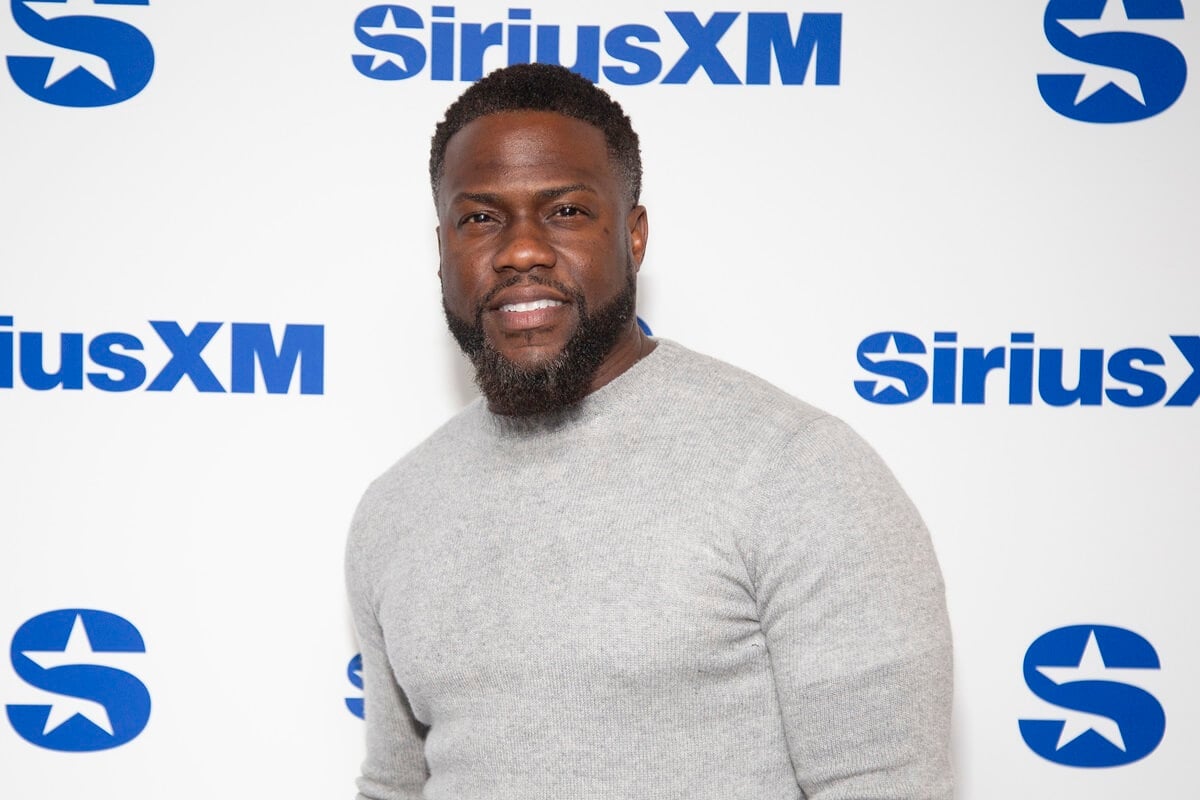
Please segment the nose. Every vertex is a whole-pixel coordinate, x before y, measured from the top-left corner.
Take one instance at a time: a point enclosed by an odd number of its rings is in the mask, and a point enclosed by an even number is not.
[[[537,220],[526,218],[516,218],[509,223],[493,261],[493,269],[498,272],[508,269],[524,272],[537,268],[553,268],[556,260],[556,253],[547,238],[546,233]]]

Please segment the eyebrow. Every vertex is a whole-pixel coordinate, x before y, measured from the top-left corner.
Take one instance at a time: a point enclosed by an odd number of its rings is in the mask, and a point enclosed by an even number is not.
[[[595,190],[589,185],[582,183],[567,185],[568,186],[556,187],[542,190],[537,193],[540,199],[549,200],[554,199],[573,192],[583,191],[595,193]]]
[[[536,193],[539,200],[552,200],[577,191],[583,191],[595,194],[595,189],[586,183],[577,183],[558,187],[553,187],[540,190]],[[504,201],[501,195],[493,193],[460,192],[451,200],[452,204],[460,203],[466,201],[489,205],[499,205]]]

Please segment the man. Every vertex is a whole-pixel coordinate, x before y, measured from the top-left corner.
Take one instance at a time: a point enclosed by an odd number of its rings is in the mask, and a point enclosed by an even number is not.
[[[367,740],[359,797],[374,800],[570,800],[795,800],[949,798],[950,645],[941,580],[926,530],[886,467],[845,425],[739,370],[642,333],[634,316],[635,280],[648,240],[637,138],[618,105],[586,80],[556,66],[522,65],[499,70],[471,87],[449,108],[432,141],[431,175],[437,212],[443,301],[450,329],[475,366],[484,399],[467,407],[370,486],[356,515],[348,545],[347,580],[364,663]]]

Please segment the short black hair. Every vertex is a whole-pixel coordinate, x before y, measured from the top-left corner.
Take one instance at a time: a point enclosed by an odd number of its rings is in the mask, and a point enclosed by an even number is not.
[[[435,198],[442,178],[446,148],[452,136],[474,120],[487,115],[509,111],[548,111],[581,120],[594,126],[603,133],[609,153],[624,179],[631,201],[636,205],[640,197],[642,174],[639,140],[629,118],[618,103],[588,79],[566,68],[551,64],[534,63],[513,65],[496,70],[469,87],[447,109],[432,138],[429,164],[431,184]]]

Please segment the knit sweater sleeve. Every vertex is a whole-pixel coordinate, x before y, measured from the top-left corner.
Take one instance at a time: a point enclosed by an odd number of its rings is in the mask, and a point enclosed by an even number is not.
[[[357,783],[359,792],[355,800],[420,800],[428,774],[424,753],[425,726],[415,719],[410,706],[394,675],[387,653],[385,637],[378,618],[378,575],[386,561],[386,537],[380,536],[379,513],[369,491],[355,515],[348,540],[346,567],[347,588],[353,620],[361,651],[366,735],[366,754]]]
[[[822,416],[761,462],[748,490],[756,519],[743,542],[797,781],[808,800],[950,800],[952,793],[949,736],[952,683],[951,644],[941,576],[924,523],[892,475],[870,447],[836,418]]]

